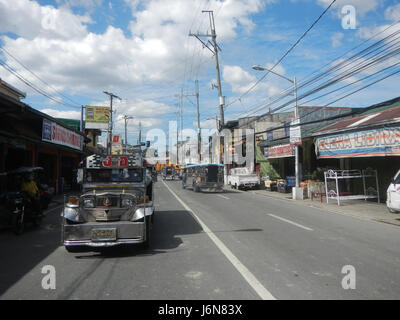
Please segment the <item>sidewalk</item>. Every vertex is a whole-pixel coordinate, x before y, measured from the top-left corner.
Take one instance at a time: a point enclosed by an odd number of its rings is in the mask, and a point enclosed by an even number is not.
[[[296,202],[296,204],[317,208],[340,214],[346,215],[365,220],[370,220],[400,226],[400,214],[393,214],[388,211],[385,203],[379,203],[361,200],[352,200],[342,201],[339,207],[336,200],[330,200],[327,204],[325,196],[321,204],[320,198],[314,198],[313,202],[311,199],[299,200],[292,200],[292,193],[282,193],[264,190],[252,190],[246,192],[250,192],[277,199]]]

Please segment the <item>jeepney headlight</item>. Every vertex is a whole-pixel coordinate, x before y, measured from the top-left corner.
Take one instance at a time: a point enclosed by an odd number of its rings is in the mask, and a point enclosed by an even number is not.
[[[127,198],[123,198],[125,199],[122,199],[121,203],[121,207],[129,207],[133,206],[133,202],[132,199]]]
[[[67,200],[67,206],[71,208],[78,207],[79,207],[79,197],[73,196],[69,196]]]
[[[149,203],[150,201],[149,196],[144,196],[143,198],[143,195],[140,199],[140,203]]]
[[[95,206],[95,202],[93,198],[88,198],[90,199],[84,199],[83,204],[84,207],[87,208],[94,208]]]
[[[68,220],[74,222],[80,222],[78,211],[77,209],[68,207],[65,207],[63,213],[63,217]]]

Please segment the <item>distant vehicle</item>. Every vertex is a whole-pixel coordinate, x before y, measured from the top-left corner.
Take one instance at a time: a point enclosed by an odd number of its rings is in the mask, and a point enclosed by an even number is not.
[[[172,166],[166,166],[162,168],[162,174],[163,180],[167,180],[169,178],[170,180],[174,180],[175,178],[175,168]]]
[[[188,187],[191,187],[193,191],[197,192],[202,191],[223,191],[224,181],[224,169],[223,165],[219,164],[194,164],[185,166],[182,181],[182,188],[184,189]]]
[[[389,186],[387,190],[387,200],[386,202],[388,210],[393,213],[397,213],[400,212],[400,170],[399,170],[394,177]]]
[[[229,174],[227,178],[227,183],[232,187],[230,188],[239,189],[246,189],[255,188],[259,186],[260,184],[260,179],[258,175],[254,173],[251,173],[248,168],[244,167],[242,168],[235,168],[231,169]]]

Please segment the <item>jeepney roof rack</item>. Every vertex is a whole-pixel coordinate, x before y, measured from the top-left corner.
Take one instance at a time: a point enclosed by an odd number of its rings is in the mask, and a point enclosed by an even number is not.
[[[138,153],[132,153],[121,155],[113,155],[103,156],[96,154],[91,155],[86,158],[86,168],[95,169],[106,168],[110,168],[110,169],[114,168],[129,167],[143,167],[143,161],[141,153],[137,152]],[[123,165],[120,164],[122,160]]]

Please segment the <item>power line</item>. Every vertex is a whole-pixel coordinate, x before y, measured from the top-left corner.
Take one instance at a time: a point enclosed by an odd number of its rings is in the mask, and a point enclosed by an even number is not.
[[[334,66],[335,68],[330,68],[329,70],[317,75],[314,79],[320,80],[327,75],[337,69],[339,70],[348,65],[374,52],[379,49],[382,49],[377,53],[376,53],[367,59],[349,68],[340,74],[321,85],[304,94],[298,98],[300,100],[325,88],[356,74],[388,59],[399,53],[398,41],[393,44],[392,42],[400,38],[397,38],[388,42],[382,46],[377,47],[382,41],[386,41],[400,32],[397,31],[384,38],[358,53]],[[274,109],[273,112],[288,106],[294,101],[292,100]],[[318,81],[316,80],[312,81],[308,81],[306,84],[302,83],[298,87],[305,87]],[[274,101],[266,105],[261,105],[261,108],[271,105],[282,99],[279,98]],[[395,48],[388,53],[384,52],[391,48]],[[254,111],[253,113],[257,112],[260,108]],[[383,49],[384,46],[388,47]],[[388,44],[392,44],[389,47]],[[246,114],[250,116],[250,113]],[[369,38],[366,42],[370,40]]]
[[[281,63],[281,62],[298,44],[307,34],[318,22],[325,14],[331,7],[336,1],[337,0],[333,0],[330,4],[322,13],[313,23],[303,34],[286,52],[274,65],[270,70],[273,70],[277,65]],[[224,106],[227,107],[233,104],[254,89],[270,72],[268,70],[265,75],[264,75],[253,85],[244,93],[237,99],[236,99],[228,105]]]
[[[26,79],[6,63],[5,62],[0,60],[0,65],[5,69],[16,77],[22,82],[40,94],[53,101],[64,105],[68,107],[78,108],[80,109],[81,107],[74,105],[67,104],[58,98],[51,95],[44,91],[44,90],[37,87],[32,83],[30,81]]]
[[[7,50],[4,47],[0,46],[0,50],[1,50],[16,61],[18,63],[26,70],[36,78],[44,84],[49,87],[61,96],[70,101],[76,105],[79,106],[80,104],[71,99],[67,96],[63,94],[56,89],[44,80],[42,79],[26,66],[18,59]]]

